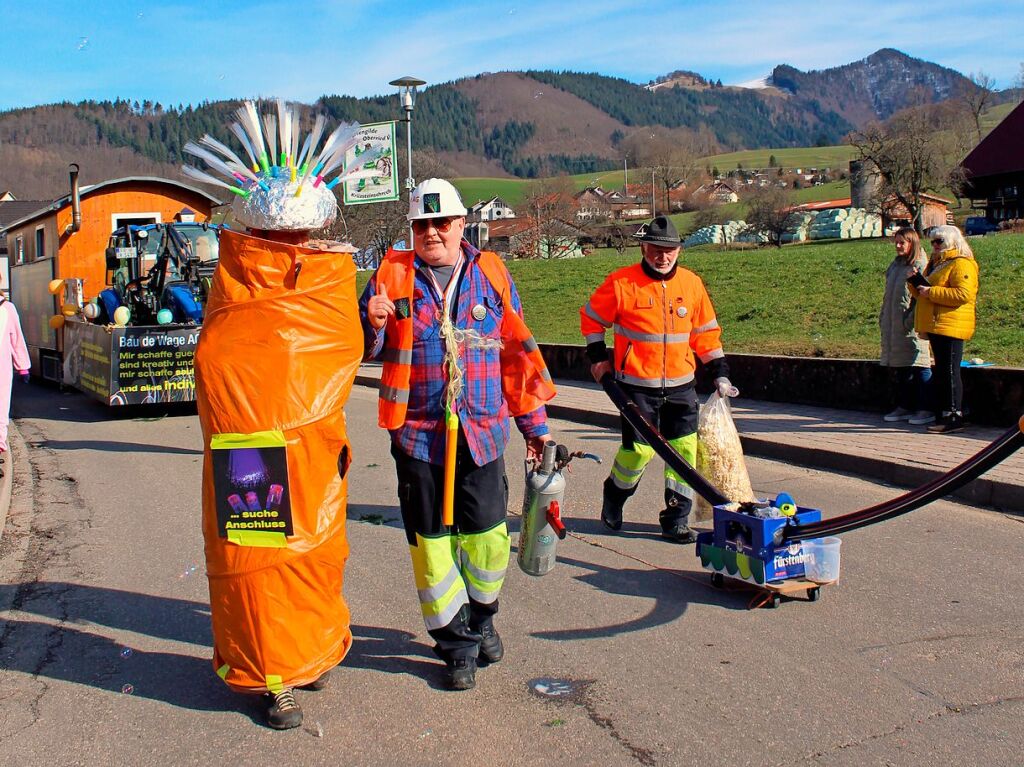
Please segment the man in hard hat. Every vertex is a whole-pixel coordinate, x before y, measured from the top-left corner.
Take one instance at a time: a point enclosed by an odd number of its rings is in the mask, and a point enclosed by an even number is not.
[[[637,232],[642,254],[642,262],[612,272],[581,309],[581,331],[586,340],[592,375],[597,381],[610,372],[651,423],[692,466],[696,459],[698,404],[694,384],[697,359],[710,370],[720,396],[738,396],[728,377],[728,368],[720,340],[721,331],[704,284],[697,275],[677,264],[681,242],[672,220],[660,215]],[[622,442],[604,486],[601,520],[613,532],[621,529],[624,502],[634,493],[654,450],[622,419]],[[659,514],[663,537],[677,543],[693,543],[697,537],[687,524],[695,493],[682,477],[667,466],[665,470],[665,509]],[[605,338],[607,328],[614,328],[613,363],[609,362]]]
[[[478,661],[495,664],[505,653],[493,622],[509,556],[509,540],[505,522],[508,494],[503,455],[510,431],[509,414],[526,440],[528,458],[539,459],[548,434],[544,404],[555,392],[536,344],[523,321],[520,298],[508,272],[498,255],[477,250],[463,238],[466,210],[455,187],[443,179],[428,179],[411,191],[409,218],[413,233],[415,251],[390,250],[362,293],[360,308],[366,339],[366,357],[384,361],[379,394],[379,424],[390,431],[398,479],[399,498],[424,622],[446,667],[445,685],[458,691],[473,688]],[[454,509],[452,526],[442,524],[442,504],[445,488],[446,447],[451,433],[458,435],[454,461]],[[446,429],[446,410],[458,417],[458,432]]]

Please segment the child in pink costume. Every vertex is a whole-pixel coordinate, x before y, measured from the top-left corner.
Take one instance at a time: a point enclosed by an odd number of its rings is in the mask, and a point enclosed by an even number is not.
[[[30,360],[17,311],[13,304],[0,295],[0,455],[8,450],[7,439],[13,375],[12,368],[17,369],[23,380],[27,381],[29,377]]]

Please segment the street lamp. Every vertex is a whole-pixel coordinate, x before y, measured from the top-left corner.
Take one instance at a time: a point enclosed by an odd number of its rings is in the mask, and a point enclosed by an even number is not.
[[[411,192],[415,185],[412,167],[412,151],[411,134],[412,116],[418,91],[418,87],[427,84],[422,80],[408,75],[390,82],[389,84],[399,88],[400,103],[404,113],[402,121],[406,123],[407,143],[407,161],[408,173],[405,183],[406,192]],[[407,243],[410,250],[413,246],[413,231],[410,223]]]

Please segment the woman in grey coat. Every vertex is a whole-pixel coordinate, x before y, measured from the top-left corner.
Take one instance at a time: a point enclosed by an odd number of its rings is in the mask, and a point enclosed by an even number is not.
[[[924,273],[928,261],[921,247],[918,235],[913,228],[902,228],[896,232],[894,240],[896,255],[886,272],[886,286],[879,318],[881,334],[880,365],[894,368],[897,376],[897,408],[883,417],[886,422],[908,421],[912,424],[926,424],[934,421],[934,415],[928,406],[927,384],[931,376],[931,360],[928,342],[920,338],[914,330],[914,298],[908,288],[907,279],[915,273]]]

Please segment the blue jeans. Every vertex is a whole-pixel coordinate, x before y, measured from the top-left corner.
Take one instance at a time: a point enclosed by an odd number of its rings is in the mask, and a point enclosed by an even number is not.
[[[932,370],[927,367],[904,367],[895,369],[897,377],[897,406],[913,412],[924,410],[930,410],[929,383],[932,376]]]

